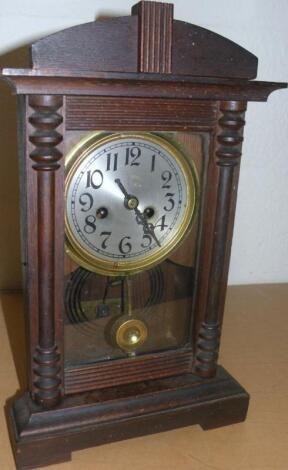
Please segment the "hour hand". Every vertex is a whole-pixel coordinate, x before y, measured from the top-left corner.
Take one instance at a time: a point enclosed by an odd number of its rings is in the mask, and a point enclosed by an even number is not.
[[[138,206],[139,202],[137,198],[133,195],[130,195],[124,186],[119,178],[118,178],[114,180],[116,181],[115,182],[118,186],[122,192],[125,197],[124,201],[124,205],[127,209],[132,210],[136,210],[136,209]]]
[[[118,177],[115,181],[125,197],[124,204],[126,208],[130,210],[134,210],[136,217],[136,221],[138,225],[142,225],[144,234],[149,234],[155,241],[159,247],[161,246],[155,234],[153,224],[148,223],[145,214],[141,212],[138,208],[139,201],[136,196],[130,195]]]
[[[118,178],[114,180],[116,181],[115,182],[118,186],[126,198],[130,196],[129,195],[127,191],[123,185],[120,179]]]

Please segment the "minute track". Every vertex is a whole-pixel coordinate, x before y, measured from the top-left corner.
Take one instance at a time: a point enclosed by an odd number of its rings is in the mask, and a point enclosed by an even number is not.
[[[183,155],[164,139],[155,135],[143,133],[135,135],[118,134],[106,135],[103,139],[95,137],[95,145],[90,141],[86,151],[81,152],[68,172],[66,187],[67,210],[66,215],[66,231],[72,247],[71,253],[84,267],[100,272],[107,272],[111,275],[130,273],[151,265],[166,257],[182,238],[191,220],[195,200],[194,181],[189,167]],[[103,248],[101,232],[111,232],[109,239]],[[99,208],[105,208],[106,217],[99,217]],[[111,267],[102,271],[103,263]],[[116,266],[114,260],[119,260]]]

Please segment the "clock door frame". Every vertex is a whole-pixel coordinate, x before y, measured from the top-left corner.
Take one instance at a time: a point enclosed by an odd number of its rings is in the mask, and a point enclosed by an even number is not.
[[[28,299],[30,315],[30,385],[33,396],[40,402],[46,393],[47,369],[49,367],[49,384],[53,379],[55,387],[48,400],[60,395],[192,372],[203,377],[212,377],[216,372],[233,225],[246,103],[241,101],[190,101],[178,99],[123,97],[75,96],[31,95],[25,98],[26,110],[26,180],[26,212],[27,259],[33,268],[28,274]],[[185,348],[130,358],[78,367],[64,368],[63,322],[64,274],[63,246],[64,240],[63,220],[64,216],[64,163],[63,146],[66,131],[91,131],[103,128],[113,131],[175,131],[201,133],[209,133],[208,162],[201,195],[197,263],[197,277],[191,337],[191,348]],[[43,154],[43,146],[47,144],[49,138],[49,152],[55,155],[53,159]],[[45,133],[41,139],[42,126],[46,126]],[[157,121],[153,114],[152,109],[157,109]],[[125,113],[125,124],[120,119]],[[55,280],[52,286],[48,283],[51,279]],[[48,344],[48,331],[52,336]],[[54,317],[47,313],[53,311],[54,304]],[[141,119],[137,113],[141,108]],[[47,231],[47,220],[51,230]]]

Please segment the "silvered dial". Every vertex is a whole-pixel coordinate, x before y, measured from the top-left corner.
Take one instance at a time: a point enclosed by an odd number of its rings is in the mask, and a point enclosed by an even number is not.
[[[113,134],[104,136],[94,135],[76,148],[67,159],[66,196],[66,232],[68,253],[81,265],[91,270],[110,275],[128,274],[148,267],[165,258],[184,236],[190,225],[195,205],[195,181],[192,170],[182,153],[160,136],[144,134]]]

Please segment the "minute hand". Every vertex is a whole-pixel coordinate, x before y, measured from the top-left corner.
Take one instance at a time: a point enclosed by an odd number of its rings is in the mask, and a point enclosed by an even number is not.
[[[133,209],[136,215],[136,221],[138,225],[142,225],[143,226],[143,230],[145,235],[148,234],[153,238],[159,247],[161,247],[161,245],[156,236],[154,231],[154,227],[153,224],[149,223],[148,222],[144,213],[141,212],[136,205]],[[129,198],[133,198],[135,196],[131,196],[126,189],[119,178],[118,177],[115,181],[115,182],[118,186],[124,195],[126,200],[129,200]]]
[[[136,214],[136,221],[137,223],[142,225],[143,227],[144,234],[150,234],[152,237],[156,242],[159,247],[161,247],[161,245],[155,234],[154,228],[153,224],[149,223],[148,222],[146,218],[145,214],[141,213],[137,207],[134,210]]]

